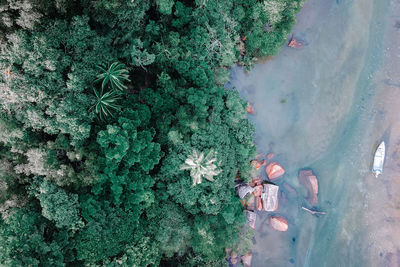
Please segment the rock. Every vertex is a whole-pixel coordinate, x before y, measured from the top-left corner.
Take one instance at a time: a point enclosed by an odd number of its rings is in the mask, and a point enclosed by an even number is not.
[[[241,257],[242,261],[244,267],[249,267],[251,266],[252,258],[252,253],[250,252],[245,255]]]
[[[231,252],[230,257],[230,263],[234,265],[238,263],[238,256],[235,252]]]
[[[301,170],[299,173],[299,182],[304,186],[305,186],[308,192],[307,201],[313,206],[317,205],[318,203],[318,182],[317,177],[313,174],[312,170]]]
[[[258,161],[260,160],[251,160],[250,163],[252,165],[258,170],[259,168],[265,165],[266,165],[266,160]]]
[[[266,154],[268,155],[266,156],[268,160],[272,159],[274,157],[274,153],[268,153],[270,154]]]
[[[272,162],[268,164],[266,168],[266,172],[268,177],[271,181],[281,177],[285,172],[285,171],[282,166],[275,162]]]
[[[262,184],[262,179],[263,178],[260,177],[252,179],[252,182],[249,183],[249,186],[254,187]]]
[[[263,186],[261,185],[256,186],[254,187],[254,191],[252,192],[254,196],[259,197],[260,197],[263,190]]]
[[[287,231],[288,229],[288,223],[286,219],[280,216],[271,216],[270,219],[270,224],[272,228],[278,231]]]
[[[257,210],[262,210],[263,208],[262,204],[262,200],[261,197],[255,197]]]
[[[260,153],[262,154],[258,154],[256,157],[256,159],[260,159],[260,158],[264,157],[265,153]]]
[[[256,228],[256,213],[252,211],[245,210],[246,217],[247,221],[248,226],[255,230]]]
[[[247,104],[246,109],[247,113],[251,114],[255,114],[255,111],[253,107],[250,102],[247,102]]]
[[[250,194],[256,189],[252,187],[251,188],[248,184],[244,183],[242,183],[235,186],[236,191],[240,199],[242,199],[249,195]]]
[[[276,211],[278,208],[278,198],[279,186],[271,184],[264,184],[263,187],[263,191],[261,195],[261,197],[263,204],[263,209],[266,211]]]
[[[302,43],[301,43],[294,39],[296,38],[292,37],[288,44],[289,47],[296,48],[300,48],[302,47]]]

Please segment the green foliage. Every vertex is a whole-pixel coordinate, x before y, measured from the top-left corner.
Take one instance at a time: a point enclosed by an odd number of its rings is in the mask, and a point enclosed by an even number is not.
[[[125,212],[118,208],[113,208],[106,202],[101,203],[97,203],[98,209],[96,213],[91,216],[84,228],[77,234],[75,241],[75,248],[77,252],[77,259],[90,263],[94,263],[112,256],[115,256],[124,251],[125,246],[133,241],[135,228],[137,223],[138,215],[131,212]]]
[[[129,82],[129,73],[127,69],[126,70],[125,65],[118,62],[114,62],[107,69],[101,66],[98,67],[101,72],[102,73],[97,76],[96,82],[101,82],[101,93],[109,82],[110,84],[112,89],[115,90],[125,91],[128,87],[123,83],[125,82]]]
[[[202,181],[202,177],[203,177],[210,181],[214,181],[213,177],[218,175],[222,171],[217,169],[217,167],[214,162],[217,161],[217,156],[212,149],[209,151],[205,157],[203,152],[199,153],[197,150],[193,150],[192,154],[188,156],[183,165],[181,165],[181,170],[190,170],[190,175],[193,179],[193,185],[200,184]]]
[[[179,256],[183,256],[186,251],[190,246],[191,232],[191,228],[189,224],[188,225],[189,220],[187,216],[184,211],[172,203],[164,204],[161,214],[161,219],[159,223],[160,227],[155,239],[160,243],[160,249],[162,250],[166,257],[172,257],[175,253]]]
[[[66,258],[65,256],[67,240],[67,235],[63,232],[54,231],[44,218],[37,213],[26,209],[16,210],[6,221],[0,219],[0,262],[5,266],[64,266]]]
[[[174,4],[174,0],[156,0],[157,5],[160,12],[161,13],[167,15],[171,15],[172,11],[172,8]]]
[[[234,179],[239,171],[244,178],[250,175],[249,159],[254,158],[253,126],[246,118],[245,103],[235,91],[222,88],[229,77],[229,69],[236,61],[250,67],[256,58],[274,55],[285,41],[295,20],[295,13],[301,8],[302,0],[278,0],[264,1],[252,0],[190,1],[156,0],[21,1],[7,0],[0,3],[0,209],[4,218],[0,223],[0,266],[149,266],[165,265],[198,266],[218,266],[223,264],[224,250],[227,246],[244,253],[250,246],[251,232],[240,232],[245,223],[242,207],[234,192]],[[245,53],[239,54],[239,42],[246,36],[244,43]],[[199,183],[201,177],[213,181]],[[205,152],[193,155],[193,151]]]
[[[51,221],[54,221],[57,228],[65,228],[68,230],[72,230],[76,231],[83,225],[83,221],[80,219],[79,215],[80,211],[79,210],[78,195],[66,192],[64,189],[55,185],[50,182],[37,179],[34,184],[32,189],[36,197],[40,202],[43,217]]]
[[[117,91],[112,90],[104,93],[102,93],[103,89],[99,92],[95,89],[93,89],[96,97],[96,102],[94,106],[93,107],[96,113],[100,118],[100,119],[104,119],[108,117],[109,116],[113,117],[113,111],[115,110],[119,110],[120,106],[114,102],[117,102],[120,98],[121,100],[120,96]]]

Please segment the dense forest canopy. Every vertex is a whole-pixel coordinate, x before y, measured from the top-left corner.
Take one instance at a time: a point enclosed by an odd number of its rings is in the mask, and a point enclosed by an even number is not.
[[[236,91],[222,88],[229,76],[229,68],[236,62],[250,68],[257,58],[275,55],[286,40],[303,0],[207,0],[185,1],[163,0],[55,0],[0,0],[0,201],[0,264],[7,266],[173,266],[219,265],[223,263],[225,248],[232,247],[245,223],[243,209],[234,192],[234,179],[238,173],[247,180],[250,169],[249,160],[254,157],[253,126],[246,118],[245,104]]]

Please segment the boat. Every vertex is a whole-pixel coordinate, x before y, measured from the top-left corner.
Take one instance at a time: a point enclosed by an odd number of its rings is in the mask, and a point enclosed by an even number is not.
[[[385,157],[385,143],[383,140],[379,145],[376,151],[374,156],[373,167],[372,171],[375,175],[376,178],[381,174],[383,170],[383,166]]]

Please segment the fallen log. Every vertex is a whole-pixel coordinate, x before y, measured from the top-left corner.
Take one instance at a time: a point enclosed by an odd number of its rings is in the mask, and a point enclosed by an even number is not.
[[[302,209],[309,212],[314,215],[317,214],[327,214],[327,212],[317,211],[311,210],[307,208],[302,206]]]

